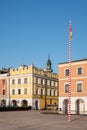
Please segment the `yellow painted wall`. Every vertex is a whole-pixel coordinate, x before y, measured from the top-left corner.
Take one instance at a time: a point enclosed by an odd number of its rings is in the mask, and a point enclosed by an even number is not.
[[[19,94],[13,95],[11,95],[11,99],[14,98],[18,99],[20,98],[24,98],[22,99],[26,98],[39,99],[40,99],[40,109],[44,109],[45,107],[45,101],[44,97],[45,99],[44,95],[42,99],[41,95],[35,94],[37,95],[33,95],[34,80],[33,75],[38,76],[36,77],[44,78],[42,77],[46,76],[46,78],[51,79],[55,79],[57,82],[58,78],[58,75],[56,73],[52,73],[46,72],[42,69],[40,69],[36,67],[31,65],[32,66],[25,67],[23,68],[22,66],[16,69],[10,69],[10,72],[11,80],[14,79],[17,81],[15,82],[17,83],[13,84],[10,85],[11,89],[15,89],[17,94],[17,89],[20,89],[18,88],[22,89],[22,93],[25,87],[26,89],[27,87],[28,93],[29,94],[23,94],[23,92],[20,96],[20,94],[18,95]],[[52,97],[52,103],[53,105],[56,101],[56,104],[58,104],[58,97],[52,96],[54,97],[48,96],[47,99],[47,101],[46,101],[48,105],[50,104],[50,100]],[[43,87],[45,86],[38,85],[38,81],[36,81],[36,88],[38,92],[38,88]],[[27,78],[28,79],[28,83],[24,83],[24,78]],[[18,80],[19,77],[21,80],[21,84],[18,84],[17,80]],[[50,89],[52,88],[53,90],[52,86],[48,86],[49,90]],[[54,89],[55,92],[56,88],[56,86]]]
[[[42,99],[40,101],[40,108],[43,109],[45,108],[45,101],[46,100]]]

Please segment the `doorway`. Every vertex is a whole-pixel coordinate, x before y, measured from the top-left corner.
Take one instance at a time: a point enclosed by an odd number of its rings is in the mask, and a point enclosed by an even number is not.
[[[35,109],[38,110],[38,100],[36,100],[35,103]]]
[[[63,103],[64,113],[65,114],[69,113],[68,112],[68,99],[65,99]]]
[[[85,110],[85,105],[83,100],[81,99],[77,99],[76,102],[76,114],[80,115],[78,114],[84,114]]]

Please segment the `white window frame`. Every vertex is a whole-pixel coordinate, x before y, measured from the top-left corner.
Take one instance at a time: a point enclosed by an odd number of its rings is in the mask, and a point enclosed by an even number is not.
[[[24,78],[24,84],[28,83],[28,78]]]
[[[58,87],[58,82],[55,82],[55,87]]]
[[[36,83],[36,77],[34,77],[34,83]]]
[[[55,90],[55,96],[58,96],[58,90]]]
[[[47,80],[47,85],[50,86],[50,80]]]
[[[18,78],[18,84],[21,84],[21,78]],[[19,81],[20,81],[20,82],[19,83]]]
[[[69,72],[68,75],[66,75],[66,70],[70,71],[69,70],[69,68],[66,68],[64,71],[64,76],[68,76],[69,76]]]
[[[38,78],[38,84],[41,84],[41,78]]]
[[[21,91],[21,90],[22,89],[18,89],[18,95],[20,95],[22,94]],[[20,94],[19,94],[19,90],[20,90]]]
[[[69,83],[65,82],[67,83],[64,83],[64,92],[67,93],[69,93]],[[68,91],[66,92],[66,88],[65,90],[66,85],[68,85]]]
[[[41,95],[41,88],[38,88],[38,95]]]
[[[47,96],[50,96],[50,89],[48,89],[47,92]]]
[[[84,67],[81,66],[77,67],[77,71],[76,69],[77,75],[82,75],[83,74],[83,68]],[[78,69],[81,68],[82,70],[81,69],[81,74],[78,74]]]
[[[46,91],[45,93],[45,88],[43,88],[43,95],[45,95]]]
[[[15,83],[15,79],[12,79],[12,85],[16,84]],[[14,82],[13,83],[13,81],[14,81]]]
[[[43,85],[45,85],[45,79],[43,79]]]
[[[27,94],[28,90],[27,92],[27,88],[24,88],[24,94]],[[26,90],[26,91],[25,92],[25,90]]]
[[[51,92],[51,96],[54,96],[54,89],[52,89]]]
[[[82,92],[83,92],[83,81],[77,81],[76,84],[76,91],[77,93]],[[82,84],[82,91],[77,91],[77,86],[78,84]]]
[[[51,81],[51,85],[53,88],[54,84],[54,81]]]
[[[12,89],[12,95],[15,95],[15,89]]]
[[[34,84],[34,95],[36,95],[36,86]]]

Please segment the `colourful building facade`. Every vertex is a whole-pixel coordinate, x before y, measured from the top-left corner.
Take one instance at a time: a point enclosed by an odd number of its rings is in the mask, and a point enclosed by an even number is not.
[[[71,108],[71,113],[74,114],[87,114],[87,59],[81,59],[83,60],[79,60],[73,61],[71,63],[71,104],[70,102]],[[62,113],[67,113],[68,111],[68,107],[69,91],[69,63],[61,63],[58,65],[59,69],[59,109],[60,107],[59,112]]]
[[[33,65],[28,66],[24,65],[23,65],[16,69],[11,68],[9,72],[10,76],[10,102],[12,105],[19,106],[29,106],[29,105],[33,107],[33,109],[45,109],[47,106],[48,105],[52,104],[53,106],[54,104],[58,105],[58,75],[55,73],[47,71],[43,69],[40,69],[36,67]]]
[[[9,75],[8,77],[9,74],[7,70],[2,69],[1,71],[0,69],[0,106],[4,106],[9,105]]]

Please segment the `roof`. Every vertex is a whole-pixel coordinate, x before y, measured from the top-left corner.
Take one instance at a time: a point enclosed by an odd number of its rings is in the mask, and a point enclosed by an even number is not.
[[[3,68],[1,69],[0,70],[0,74],[8,73],[9,71],[9,69]]]
[[[87,58],[83,58],[85,59],[81,59],[72,61],[71,62],[76,62],[87,61]],[[61,64],[66,64],[70,62],[62,62],[63,63],[58,63]]]

